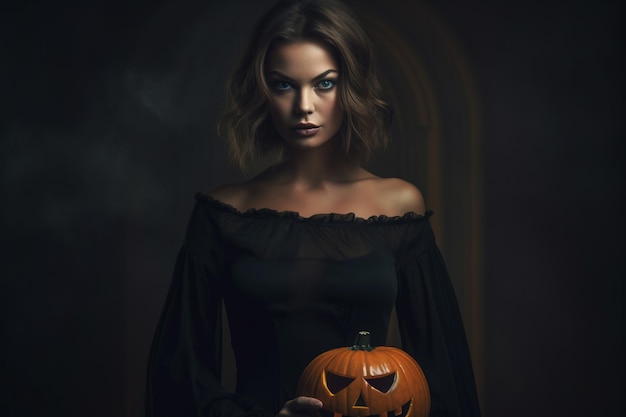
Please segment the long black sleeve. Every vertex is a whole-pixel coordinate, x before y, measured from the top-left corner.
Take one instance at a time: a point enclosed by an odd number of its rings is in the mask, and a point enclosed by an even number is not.
[[[262,414],[257,407],[242,398],[226,391],[220,383],[221,365],[221,300],[220,279],[222,271],[223,256],[217,230],[197,206],[190,220],[185,243],[178,256],[168,296],[154,338],[149,361],[146,403],[146,417],[233,417],[256,416]]]
[[[423,369],[429,383],[432,399],[431,416],[464,417],[476,417],[480,415],[475,382],[465,333],[455,294],[442,257],[435,243],[432,231],[429,226],[420,230],[415,236],[411,236],[412,242],[406,256],[399,265],[399,286],[397,304],[398,318],[403,348],[415,358]]]

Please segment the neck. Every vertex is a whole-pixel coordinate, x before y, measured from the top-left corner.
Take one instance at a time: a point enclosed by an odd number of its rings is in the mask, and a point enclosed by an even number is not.
[[[309,189],[323,187],[325,182],[341,182],[351,180],[361,169],[359,165],[345,156],[344,152],[336,146],[323,146],[316,149],[302,150],[290,149],[285,152],[285,157],[283,161],[279,166],[282,175],[280,175],[282,181],[286,183],[290,183],[298,187]]]

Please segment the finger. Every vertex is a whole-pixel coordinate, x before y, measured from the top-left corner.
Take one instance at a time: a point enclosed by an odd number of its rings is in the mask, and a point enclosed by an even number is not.
[[[311,397],[300,396],[286,402],[279,412],[278,411],[277,417],[310,417],[312,412],[322,407],[323,403],[318,399]]]
[[[303,396],[299,396],[285,403],[285,406],[295,411],[298,410],[319,409],[324,405],[320,400],[316,398]]]

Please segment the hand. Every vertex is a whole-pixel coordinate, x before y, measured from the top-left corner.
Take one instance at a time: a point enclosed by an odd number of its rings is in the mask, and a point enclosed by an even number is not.
[[[313,415],[313,411],[319,409],[324,405],[321,401],[315,398],[311,397],[300,396],[286,402],[280,411],[278,412],[277,417],[309,417]]]

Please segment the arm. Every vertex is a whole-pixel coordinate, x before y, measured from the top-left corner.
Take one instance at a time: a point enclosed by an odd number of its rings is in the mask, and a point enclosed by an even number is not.
[[[220,279],[222,275],[224,258],[216,229],[212,220],[197,204],[189,223],[185,243],[178,256],[169,292],[153,342],[149,361],[146,403],[146,417],[190,417],[204,416],[221,417],[266,416],[258,408],[241,398],[226,391],[220,384],[221,362],[221,302]]]
[[[428,222],[424,221],[412,233],[411,244],[406,256],[399,264],[399,287],[397,303],[398,318],[403,348],[414,357],[423,368],[430,386],[432,401],[431,416],[475,417],[480,415],[474,378],[470,357],[460,313],[454,291],[441,255],[435,244],[433,235]]]

